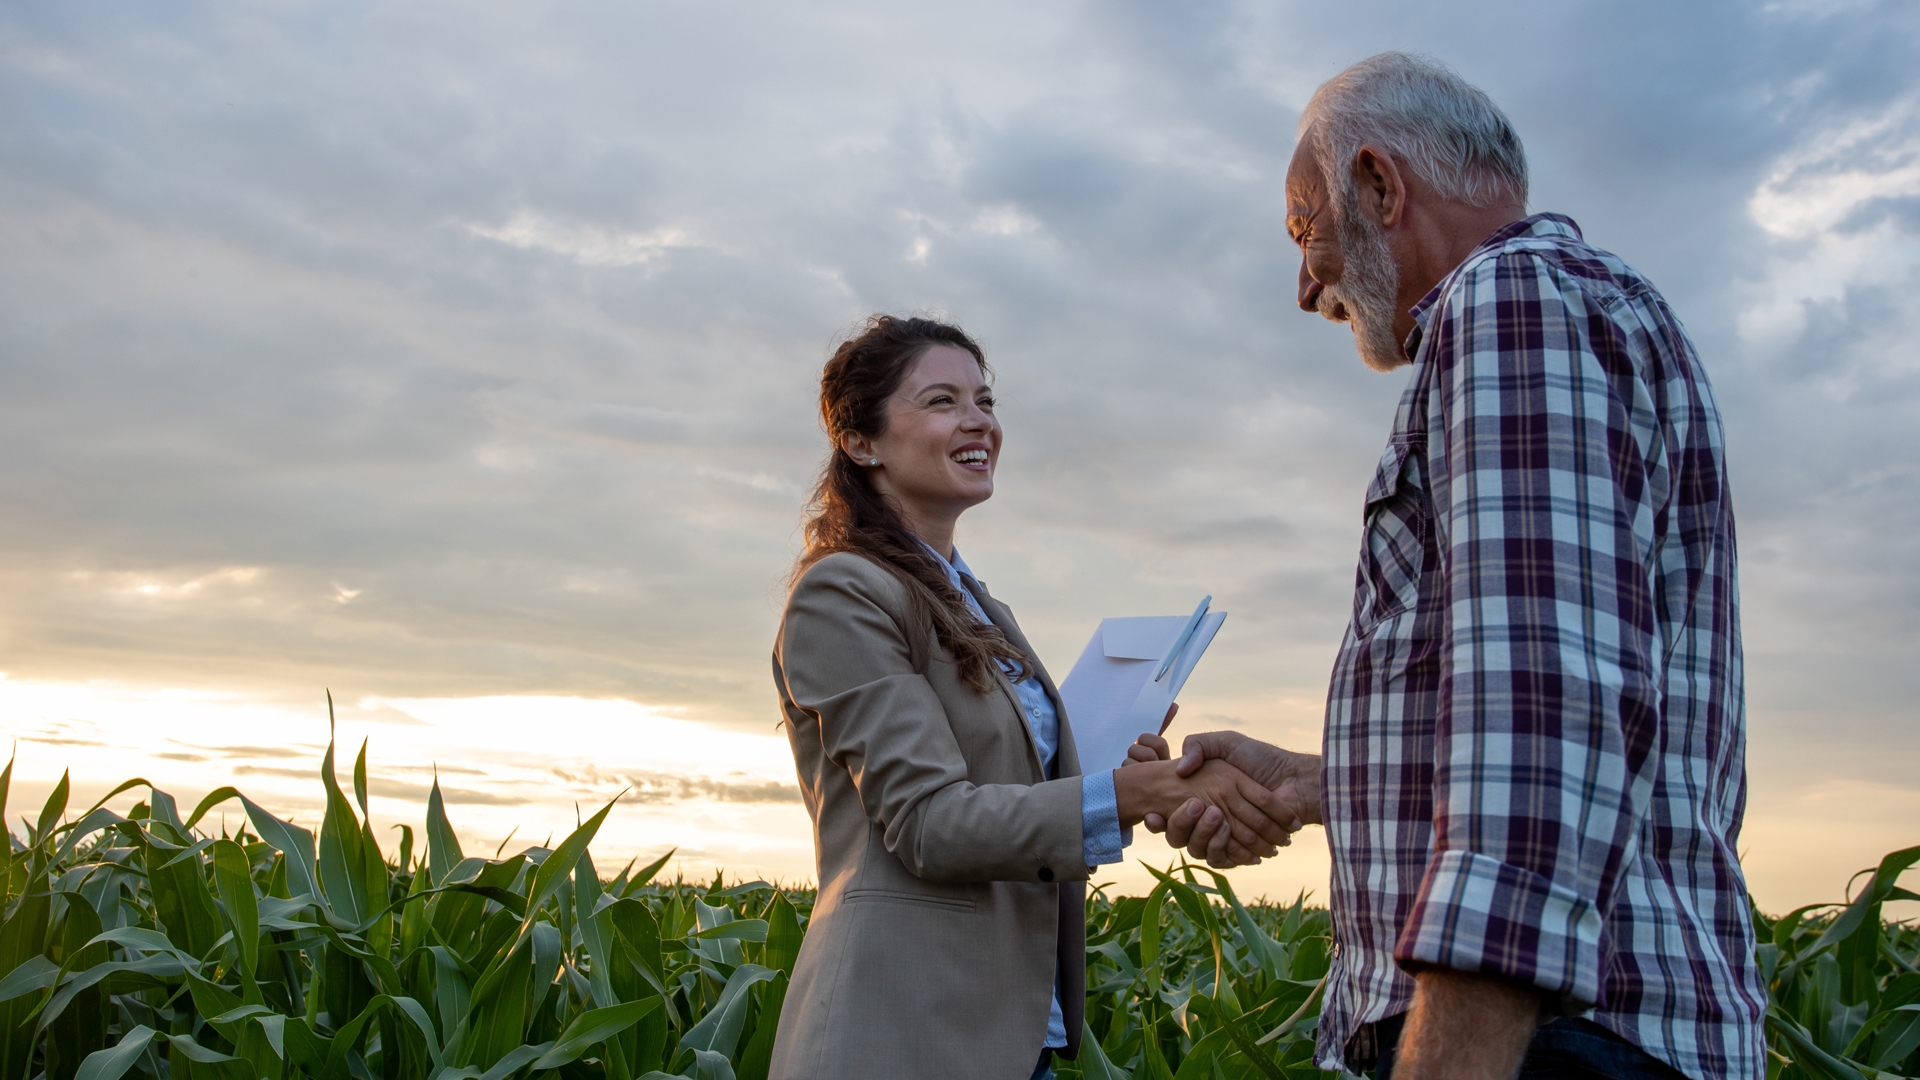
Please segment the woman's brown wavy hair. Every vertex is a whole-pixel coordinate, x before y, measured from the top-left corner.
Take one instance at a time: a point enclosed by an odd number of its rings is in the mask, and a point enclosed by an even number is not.
[[[873,315],[861,332],[837,347],[822,373],[820,407],[831,450],[810,498],[804,530],[806,547],[792,574],[796,582],[812,564],[830,554],[843,551],[861,554],[894,574],[906,587],[915,620],[930,625],[940,646],[952,657],[967,683],[983,694],[995,686],[989,665],[1005,661],[1013,666],[1016,680],[1028,677],[1030,664],[996,626],[978,620],[923,542],[909,528],[898,504],[874,489],[868,468],[852,460],[840,445],[846,432],[879,438],[887,429],[888,403],[916,362],[928,349],[943,345],[963,349],[974,357],[984,376],[992,374],[980,346],[959,328],[927,318]]]

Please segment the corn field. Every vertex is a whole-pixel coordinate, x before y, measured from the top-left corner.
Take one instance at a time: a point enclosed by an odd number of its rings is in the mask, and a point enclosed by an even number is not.
[[[383,852],[368,821],[365,746],[352,769],[353,800],[339,786],[330,746],[319,772],[327,803],[318,833],[272,815],[232,788],[219,788],[183,817],[174,798],[134,779],[77,817],[69,814],[67,778],[4,851],[5,914],[0,949],[0,1080],[599,1080],[764,1080],[782,999],[811,909],[812,893],[760,883],[658,881],[667,858],[602,879],[588,849],[612,803],[556,845],[488,859],[465,854],[434,785],[420,837],[403,825],[396,851]],[[1088,914],[1088,1024],[1079,1061],[1058,1063],[1061,1076],[1099,1080],[1228,1080],[1317,1076],[1310,1054],[1330,936],[1326,911],[1305,905],[1243,904],[1221,874],[1187,865],[1161,875],[1148,897],[1091,897]],[[1920,848],[1890,854],[1850,902],[1756,918],[1774,1001],[1769,1020],[1773,1078],[1911,1076],[1920,1068],[1920,930],[1882,922],[1881,904],[1916,897],[1896,884]],[[217,837],[201,825],[212,808],[238,801],[247,824]],[[117,795],[146,791],[125,817],[104,806]],[[0,821],[12,775],[11,762],[0,776]]]

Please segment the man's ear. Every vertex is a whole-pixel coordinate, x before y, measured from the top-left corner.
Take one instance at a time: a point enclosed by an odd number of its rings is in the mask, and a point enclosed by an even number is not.
[[[1367,143],[1356,153],[1353,164],[1353,174],[1359,190],[1362,211],[1370,215],[1383,228],[1392,228],[1405,216],[1407,195],[1405,178],[1397,162],[1383,149]]]

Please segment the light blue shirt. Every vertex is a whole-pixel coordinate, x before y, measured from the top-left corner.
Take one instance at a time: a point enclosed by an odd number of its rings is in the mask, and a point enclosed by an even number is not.
[[[1113,776],[1110,771],[1082,777],[1083,858],[1088,867],[1118,862],[1129,839],[1119,826]],[[1012,684],[1038,751],[1045,776],[1054,778],[1060,737],[1058,710],[1039,679],[1029,678]],[[976,580],[956,548],[950,562],[928,544],[927,549],[946,571],[951,584],[959,591],[980,622],[992,623],[965,581]],[[1063,1012],[1056,992],[1051,1005],[1045,1045],[1051,1048],[1067,1046]],[[1014,665],[1002,660],[1002,667],[1011,675]]]

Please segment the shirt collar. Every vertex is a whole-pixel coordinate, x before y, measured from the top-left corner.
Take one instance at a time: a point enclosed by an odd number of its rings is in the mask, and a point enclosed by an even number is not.
[[[967,590],[962,586],[962,575],[973,577],[972,572],[955,546],[953,556],[950,560],[922,540],[922,546],[938,563],[946,572],[951,582],[965,594]]]
[[[1522,237],[1583,241],[1581,230],[1572,218],[1556,213],[1540,213],[1512,222],[1491,233],[1409,311],[1416,325],[1404,346],[1409,357],[1415,356],[1422,338],[1427,329],[1431,311],[1441,295],[1461,271],[1485,254],[1497,250],[1510,241]]]

